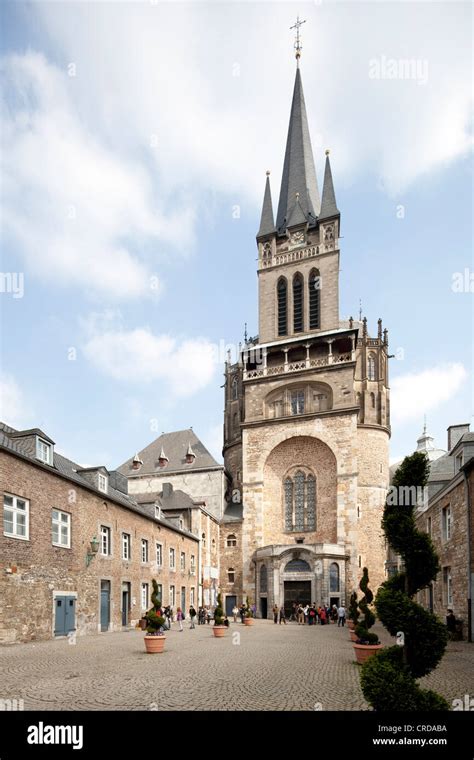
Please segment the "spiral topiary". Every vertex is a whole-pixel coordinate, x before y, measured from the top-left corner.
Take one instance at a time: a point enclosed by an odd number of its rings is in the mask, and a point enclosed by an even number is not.
[[[386,500],[382,525],[389,545],[403,560],[404,570],[391,577],[381,585],[376,595],[375,606],[378,617],[392,636],[402,634],[403,646],[395,646],[384,649],[364,664],[361,674],[361,686],[366,699],[377,711],[431,711],[449,710],[449,704],[435,692],[421,688],[415,680],[431,672],[442,658],[447,644],[447,631],[443,623],[434,615],[416,603],[413,598],[416,592],[430,584],[439,572],[439,561],[429,536],[417,530],[414,513],[420,491],[426,484],[429,471],[428,459],[423,452],[416,452],[404,459],[393,480],[393,486]]]
[[[359,608],[357,600],[357,592],[353,591],[350,597],[350,600],[348,612],[348,618],[353,622],[354,626],[357,626],[359,617]]]
[[[356,625],[355,630],[359,644],[371,645],[378,644],[379,640],[377,635],[368,631],[375,623],[375,616],[370,607],[373,601],[373,594],[368,585],[369,581],[368,569],[364,566],[363,571],[363,575],[359,585],[364,595],[359,602],[359,608],[365,619]]]
[[[146,630],[149,635],[160,635],[162,632],[162,628],[165,622],[165,618],[161,614],[161,601],[158,596],[158,585],[155,579],[152,579],[153,592],[151,596],[152,606],[145,616],[148,624]]]
[[[217,599],[217,605],[214,612],[214,625],[219,626],[223,624],[224,618],[224,612],[222,606],[222,601],[221,594],[218,594]]]

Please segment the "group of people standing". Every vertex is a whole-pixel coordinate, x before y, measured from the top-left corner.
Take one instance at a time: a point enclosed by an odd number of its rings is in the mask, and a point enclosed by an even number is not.
[[[300,625],[314,625],[319,624],[323,625],[337,622],[338,627],[344,627],[346,618],[346,610],[343,603],[339,607],[334,603],[331,608],[327,605],[305,604],[294,602],[288,620],[297,622]],[[276,603],[273,608],[273,619],[275,624],[287,623],[287,618],[284,606],[278,606]]]

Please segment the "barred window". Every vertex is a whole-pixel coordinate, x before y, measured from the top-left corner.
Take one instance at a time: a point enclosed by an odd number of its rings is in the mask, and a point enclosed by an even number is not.
[[[298,470],[293,477],[287,477],[284,481],[283,485],[284,493],[284,515],[285,531],[290,532],[295,532],[312,531],[316,530],[316,479],[311,473],[307,475],[301,470]]]
[[[293,283],[293,328],[295,333],[303,331],[303,277],[298,273],[294,276]]]
[[[278,318],[278,335],[287,335],[287,283],[284,278],[280,278],[277,285]]]
[[[318,270],[315,269],[311,271],[308,282],[309,286],[309,329],[316,329],[320,328],[320,302],[321,282],[321,278]]]

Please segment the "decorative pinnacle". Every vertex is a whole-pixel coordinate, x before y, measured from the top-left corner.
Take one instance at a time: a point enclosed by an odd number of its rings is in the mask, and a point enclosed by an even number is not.
[[[266,170],[266,176],[270,176],[270,172],[271,174],[270,170]]]
[[[300,37],[300,28],[302,24],[306,23],[306,20],[300,20],[298,15],[296,22],[290,29],[296,29],[296,36],[294,45],[295,51],[295,55],[297,62],[297,66],[299,66],[299,60],[301,56],[302,47]]]
[[[330,153],[330,149],[326,149],[325,151],[325,155],[328,156]]]

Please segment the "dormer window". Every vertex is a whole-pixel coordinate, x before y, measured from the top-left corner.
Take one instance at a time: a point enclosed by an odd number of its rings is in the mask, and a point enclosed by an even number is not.
[[[195,460],[196,456],[192,448],[190,443],[189,442],[186,454],[185,460],[187,464],[193,464]]]
[[[166,467],[169,462],[169,460],[164,451],[163,447],[162,446],[158,461],[159,467],[162,468]]]
[[[40,438],[36,438],[36,454],[37,458],[46,464],[51,465],[52,463],[52,455],[53,453],[51,444]]]
[[[98,475],[98,488],[101,492],[106,493],[107,493],[108,482],[108,478],[104,474],[100,473]]]

